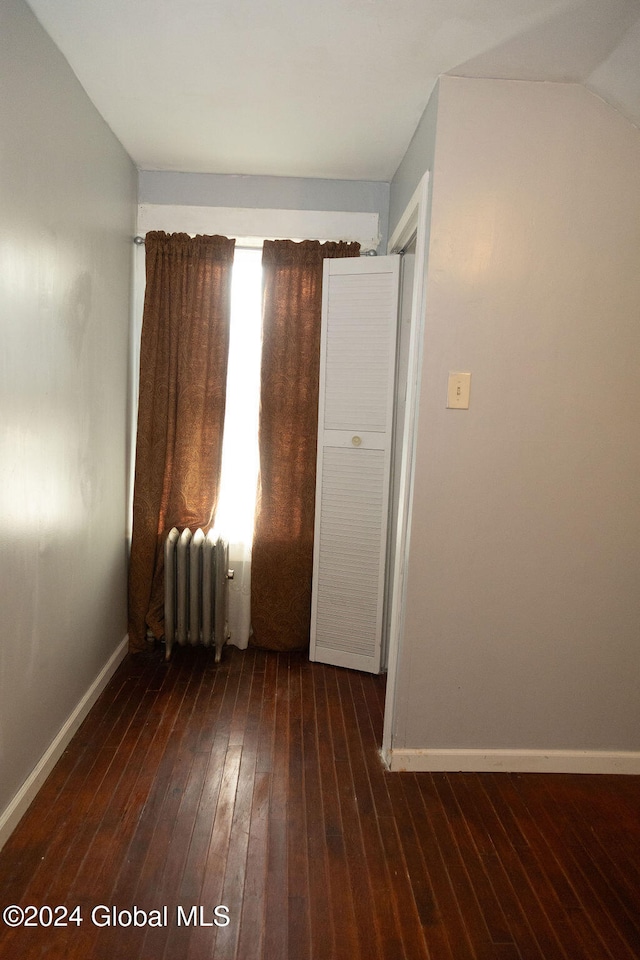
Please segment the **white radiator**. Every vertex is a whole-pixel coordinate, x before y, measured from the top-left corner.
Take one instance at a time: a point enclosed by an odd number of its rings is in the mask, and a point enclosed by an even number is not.
[[[215,661],[220,662],[222,648],[228,637],[228,581],[233,578],[233,571],[228,569],[228,543],[219,537],[216,541],[210,531],[206,536],[200,528],[193,532],[186,527],[181,534],[175,526],[169,533],[165,542],[165,658],[169,660],[174,643],[196,645],[215,646]]]

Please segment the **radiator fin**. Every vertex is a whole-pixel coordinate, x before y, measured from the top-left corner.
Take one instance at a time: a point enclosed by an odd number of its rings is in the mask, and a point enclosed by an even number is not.
[[[172,528],[165,541],[165,638],[166,658],[169,659],[174,642],[195,645],[201,643],[206,646],[215,645],[217,663],[220,659],[222,648],[228,637],[228,580],[232,573],[228,569],[228,544],[220,538],[216,540],[210,531],[206,536],[200,528],[193,533],[188,527],[180,533],[177,528]]]

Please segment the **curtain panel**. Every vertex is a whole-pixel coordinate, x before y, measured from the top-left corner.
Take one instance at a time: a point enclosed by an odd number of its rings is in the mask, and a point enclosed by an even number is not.
[[[231,278],[235,240],[225,238],[154,232],[146,234],[146,286],[141,344],[139,401],[134,492],[132,542],[129,575],[129,641],[132,652],[144,649],[147,627],[159,638],[164,633],[164,541],[170,528],[201,527],[206,530],[212,523],[217,500],[221,462],[229,336]]]
[[[330,257],[358,257],[359,243],[303,241],[265,241],[263,252],[263,331],[259,436],[260,473],[251,570],[251,616],[254,645],[273,650],[303,650],[309,646],[313,549],[323,260]]]

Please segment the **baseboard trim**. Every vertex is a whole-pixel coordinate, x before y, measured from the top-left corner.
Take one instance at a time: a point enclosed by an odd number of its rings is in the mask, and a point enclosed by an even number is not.
[[[382,757],[390,771],[437,772],[511,772],[536,773],[615,774],[640,774],[640,752],[630,751],[509,750],[501,749],[485,750],[475,749],[391,749]]]
[[[2,848],[35,797],[40,788],[84,719],[126,655],[128,648],[128,637],[125,636],[88,690],[76,706],[51,744],[26,780],[0,816],[0,850]]]

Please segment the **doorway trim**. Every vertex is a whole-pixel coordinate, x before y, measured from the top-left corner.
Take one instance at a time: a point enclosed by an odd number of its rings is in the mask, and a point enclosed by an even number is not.
[[[404,617],[413,497],[419,402],[421,390],[422,365],[425,321],[430,195],[430,176],[428,170],[421,179],[389,241],[388,253],[400,253],[416,237],[415,267],[411,305],[411,322],[409,343],[406,408],[402,443],[395,559],[392,577],[387,679],[382,746],[381,753],[385,764],[390,768],[396,727],[397,680],[404,639]]]

